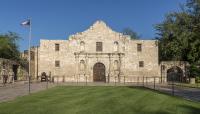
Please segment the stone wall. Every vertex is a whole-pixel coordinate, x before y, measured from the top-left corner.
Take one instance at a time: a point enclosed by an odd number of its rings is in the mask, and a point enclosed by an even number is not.
[[[38,52],[39,48],[38,46],[34,47],[35,46],[31,47],[31,51],[30,52],[31,56],[30,60],[31,59],[30,65],[31,67],[30,66],[31,70],[30,68],[31,73],[30,73],[32,81],[33,80],[38,79],[38,74],[39,76],[38,71],[38,67],[39,63],[38,65],[39,57],[38,55],[39,51]],[[28,51],[30,50],[25,50],[22,54],[21,52],[21,58],[27,60],[25,61],[29,61],[29,52]],[[29,65],[27,63],[26,67],[28,67],[26,69],[28,70]]]
[[[158,46],[156,40],[131,40],[130,37],[114,31],[108,27],[103,21],[98,21],[92,25],[89,29],[83,32],[75,34],[70,36],[68,40],[43,40],[45,39],[40,40],[40,46],[38,49],[38,64],[34,66],[38,66],[38,73],[39,75],[43,72],[49,73],[50,71],[52,76],[59,76],[58,81],[85,81],[86,77],[89,82],[93,82],[93,68],[96,63],[104,63],[106,70],[106,81],[114,82],[114,80],[121,81],[123,76],[130,77],[143,77],[143,76],[147,77],[160,76],[160,67],[158,61]],[[103,50],[100,52],[96,52],[96,42],[102,42],[103,46]],[[137,51],[137,44],[142,44],[142,51],[140,52]],[[60,61],[60,67],[55,67],[55,61]],[[144,61],[144,67],[139,67],[139,61]],[[59,44],[59,51],[55,51],[55,44]],[[84,62],[84,70],[81,70],[81,61]]]
[[[18,62],[14,61],[8,59],[0,58],[0,79],[2,82],[2,77],[1,73],[4,68],[5,70],[6,75],[9,75],[10,72],[14,72],[14,79],[17,80],[26,80],[27,74],[28,74],[26,70],[27,69],[25,69],[21,66],[20,66]]]
[[[160,63],[161,71],[161,76],[164,82],[167,82],[167,72],[170,68],[171,69],[175,67],[178,67],[181,71],[183,73],[181,77],[184,79],[187,79],[189,78],[189,66],[190,66],[188,62],[186,61],[163,61]],[[183,80],[185,81],[187,80]]]

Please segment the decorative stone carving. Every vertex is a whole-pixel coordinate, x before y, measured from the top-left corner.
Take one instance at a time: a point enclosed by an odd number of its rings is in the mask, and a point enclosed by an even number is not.
[[[97,21],[87,30],[74,35],[69,36],[68,40],[48,40],[40,39],[40,46],[38,49],[38,61],[35,65],[35,68],[38,68],[38,74],[41,74],[43,72],[51,72],[53,76],[62,76],[66,77],[64,81],[84,81],[84,75],[80,74],[84,72],[85,76],[88,75],[88,81],[93,82],[93,69],[95,64],[99,62],[105,66],[106,80],[108,82],[113,82],[115,79],[115,71],[117,72],[118,78],[117,80],[120,81],[121,71],[123,72],[123,76],[129,77],[141,77],[145,76],[149,77],[156,76],[160,76],[160,68],[158,60],[158,46],[155,46],[156,40],[131,40],[129,36],[114,31],[109,27],[102,21]],[[96,50],[96,42],[102,42],[103,50],[98,52]],[[55,69],[55,60],[59,60],[61,64],[61,67]],[[139,61],[144,61],[145,67],[141,68],[137,67]],[[142,52],[137,52],[137,45],[138,43],[142,44]],[[60,51],[55,52],[55,43],[60,44]],[[117,60],[117,62],[114,61]]]

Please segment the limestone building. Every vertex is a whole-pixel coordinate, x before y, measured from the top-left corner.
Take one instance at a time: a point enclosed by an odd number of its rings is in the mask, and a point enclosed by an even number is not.
[[[11,79],[10,75],[11,77],[11,73],[15,81],[16,80],[26,80],[27,75],[27,71],[22,65],[21,66],[19,62],[3,58],[0,58],[0,83],[3,83],[3,78],[2,74],[4,74],[8,76],[9,76],[10,79],[7,80],[9,80]],[[10,82],[8,81],[7,81],[8,83]]]
[[[158,45],[156,40],[131,40],[130,37],[114,31],[109,27],[102,21],[97,21],[90,27],[86,31],[78,33],[74,35],[69,36],[68,40],[48,40],[40,39],[40,46],[33,49],[31,49],[35,51],[34,59],[35,58],[32,66],[34,70],[34,75],[36,79],[42,72],[51,73],[51,76],[55,78],[53,80],[68,82],[80,81],[97,82],[111,82],[118,81],[116,82],[128,81],[126,82],[136,80],[136,77],[151,77],[155,76],[160,77],[160,68],[158,56]],[[137,81],[142,79],[137,79]]]

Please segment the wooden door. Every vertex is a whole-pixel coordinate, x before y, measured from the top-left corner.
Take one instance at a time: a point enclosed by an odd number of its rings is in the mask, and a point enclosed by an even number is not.
[[[105,72],[105,68],[104,64],[100,63],[96,63],[94,66],[93,71],[93,81],[96,82],[106,82]]]

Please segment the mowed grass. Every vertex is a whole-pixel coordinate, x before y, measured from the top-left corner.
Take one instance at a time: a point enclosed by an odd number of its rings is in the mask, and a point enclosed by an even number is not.
[[[0,114],[200,114],[200,103],[196,102],[191,102],[180,98],[167,95],[152,91],[147,89],[130,87],[75,87],[63,86],[61,87],[54,87],[54,88],[18,98],[12,101],[0,103]]]

